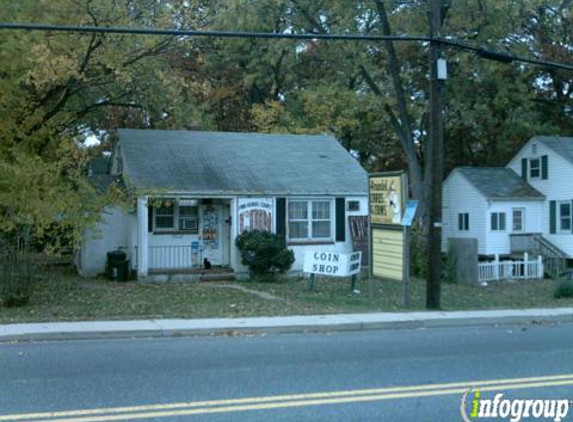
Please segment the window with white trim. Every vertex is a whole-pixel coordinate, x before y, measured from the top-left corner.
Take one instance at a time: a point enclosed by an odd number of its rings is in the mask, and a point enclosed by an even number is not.
[[[154,208],[154,230],[168,230],[166,229],[174,230],[174,204],[166,204]]]
[[[512,211],[512,230],[515,232],[520,232],[524,230],[524,219],[525,209],[523,208],[513,208]]]
[[[330,200],[292,200],[288,202],[287,212],[288,228],[288,239],[294,241],[327,241],[333,239],[332,227],[333,229],[332,206],[333,202]]]
[[[169,231],[167,232],[179,231],[193,233],[198,233],[199,219],[198,207],[196,206],[179,205],[175,203],[171,203],[154,207],[153,212],[153,231],[156,232]]]
[[[541,160],[538,158],[533,158],[531,159],[530,160],[530,178],[540,178],[541,174]]]
[[[506,214],[503,212],[495,212],[491,213],[491,230],[494,231],[504,231],[506,228]]]
[[[461,231],[469,231],[469,213],[459,213],[458,216],[458,230]]]
[[[572,205],[570,201],[560,201],[558,204],[558,215],[559,229],[560,231],[571,232],[572,230],[572,212],[571,207]]]

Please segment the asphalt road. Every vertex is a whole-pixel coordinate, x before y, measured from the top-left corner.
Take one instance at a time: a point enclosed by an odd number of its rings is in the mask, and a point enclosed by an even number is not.
[[[573,399],[573,325],[378,331],[352,333],[201,338],[53,342],[0,344],[0,420],[71,421],[97,422],[115,420],[266,421],[459,421],[462,393],[471,387],[482,387],[481,397],[492,399],[496,393],[504,393],[504,398],[545,399]],[[568,417],[563,420],[573,420],[573,405]]]

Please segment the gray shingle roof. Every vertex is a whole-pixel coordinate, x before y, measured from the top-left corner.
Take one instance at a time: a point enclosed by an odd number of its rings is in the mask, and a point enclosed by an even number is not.
[[[536,136],[532,138],[532,142],[536,141],[542,143],[560,155],[571,163],[573,163],[573,137],[546,136]]]
[[[489,199],[543,199],[545,196],[535,189],[509,168],[497,167],[460,167],[456,169],[466,177],[468,181]]]
[[[318,194],[354,194],[365,195],[367,191],[367,173],[349,153],[331,136],[187,131],[171,131],[119,129],[118,135],[123,161],[123,170],[128,183],[137,189],[146,190],[162,189],[174,192],[188,192],[202,194],[295,194],[307,195]]]

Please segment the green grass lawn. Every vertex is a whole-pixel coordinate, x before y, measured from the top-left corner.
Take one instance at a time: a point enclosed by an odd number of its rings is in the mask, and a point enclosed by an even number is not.
[[[315,292],[305,291],[305,280],[300,278],[285,278],[272,282],[238,282],[231,285],[219,283],[169,283],[161,284],[132,282],[118,283],[101,279],[83,280],[70,271],[52,271],[40,277],[28,304],[22,307],[10,308],[0,306],[0,323],[55,321],[132,319],[151,318],[190,318],[264,316],[339,313],[403,311],[403,284],[398,282],[358,280],[357,287],[362,294],[350,294],[350,279],[318,279],[315,283]],[[573,299],[554,299],[553,294],[557,283],[551,280],[491,284],[485,287],[443,284],[442,289],[442,306],[443,310],[498,309],[573,306]],[[412,280],[410,311],[424,309],[425,283],[420,280]],[[256,292],[266,293],[265,298],[259,296]]]

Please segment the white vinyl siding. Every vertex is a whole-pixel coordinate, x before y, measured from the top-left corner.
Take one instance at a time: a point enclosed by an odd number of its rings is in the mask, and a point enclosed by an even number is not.
[[[540,233],[542,230],[542,226],[546,224],[540,217],[544,205],[543,201],[523,200],[519,201],[506,200],[504,201],[492,201],[488,208],[488,219],[491,219],[490,213],[506,213],[506,231],[493,231],[489,230],[487,234],[487,255],[505,255],[510,253],[510,235],[513,233]],[[512,231],[513,225],[512,215],[514,209],[523,209],[524,213],[522,221],[522,231],[518,232]],[[490,220],[488,224],[492,224]]]
[[[545,196],[545,201],[544,201],[539,215],[533,216],[527,211],[527,224],[531,223],[533,219],[543,222],[539,226],[539,232],[551,242],[569,255],[573,257],[573,229],[568,233],[559,229],[559,221],[556,222],[556,233],[552,235],[549,231],[550,226],[549,201],[557,201],[556,214],[559,215],[559,203],[562,201],[573,201],[573,193],[573,163],[555,152],[546,146],[543,142],[537,141],[537,149],[535,157],[539,158],[544,155],[548,155],[548,160],[549,176],[546,180],[539,178],[528,180],[531,185]],[[532,145],[532,141],[527,143],[511,161],[507,166],[521,175],[521,160],[533,158]],[[527,228],[524,231],[529,232]]]
[[[487,245],[486,233],[488,225],[487,218],[487,201],[483,194],[476,189],[466,178],[457,171],[454,171],[446,180],[443,186],[443,235],[442,250],[447,252],[447,240],[450,238],[478,238],[478,251],[481,255],[487,253],[486,249]],[[468,214],[468,230],[459,231],[459,214]]]
[[[478,253],[484,255],[493,255],[497,254],[504,255],[510,253],[510,236],[512,209],[524,209],[524,216],[522,222],[523,232],[530,233],[540,233],[544,222],[541,218],[542,211],[544,204],[542,200],[489,200],[471,184],[467,180],[462,174],[454,170],[444,183],[443,196],[444,205],[443,210],[443,240],[442,249],[445,253],[447,246],[447,238],[474,238],[478,240]],[[491,231],[491,213],[502,213],[506,215],[504,231]],[[460,214],[469,214],[468,231],[459,231]]]

